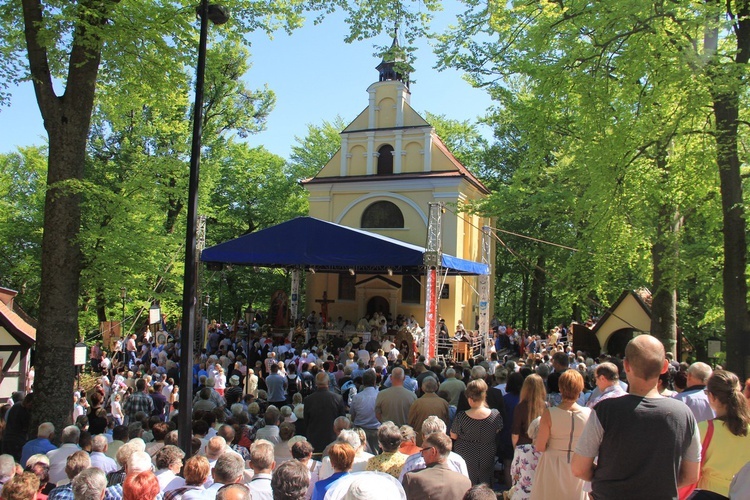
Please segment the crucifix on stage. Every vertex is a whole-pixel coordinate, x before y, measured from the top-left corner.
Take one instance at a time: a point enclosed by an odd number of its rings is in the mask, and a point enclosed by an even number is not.
[[[328,322],[328,304],[336,302],[333,300],[329,300],[327,296],[327,291],[324,291],[322,299],[317,299],[314,301],[321,304],[321,320],[325,328]]]

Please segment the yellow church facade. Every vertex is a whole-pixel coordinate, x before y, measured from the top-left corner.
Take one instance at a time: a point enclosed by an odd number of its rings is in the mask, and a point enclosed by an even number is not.
[[[309,194],[309,216],[425,247],[428,235],[428,215],[430,203],[443,202],[449,209],[442,216],[442,253],[478,262],[482,261],[482,227],[489,224],[489,219],[465,213],[454,214],[457,205],[481,199],[490,193],[486,187],[454,157],[429,124],[411,107],[408,83],[389,63],[383,62],[379,67],[381,80],[368,87],[368,105],[341,133],[341,148],[316,176],[303,182]],[[334,320],[340,316],[356,325],[359,319],[376,311],[393,317],[414,315],[420,325],[424,327],[425,309],[425,276],[375,270],[368,274],[359,269],[355,275],[327,273],[308,274],[306,282],[306,309],[321,312],[320,301],[326,294],[329,319]],[[478,277],[446,277],[437,310],[452,334],[459,319],[469,329],[474,329],[479,310]]]

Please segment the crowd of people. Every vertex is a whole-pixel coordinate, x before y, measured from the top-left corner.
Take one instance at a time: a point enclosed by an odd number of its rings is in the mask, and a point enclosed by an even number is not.
[[[740,472],[750,460],[748,441],[750,383],[743,385],[734,374],[697,362],[690,365],[674,362],[658,340],[648,335],[637,336],[628,344],[624,359],[575,352],[559,338],[535,339],[520,358],[504,349],[463,361],[404,357],[386,333],[375,327],[367,343],[346,337],[305,342],[269,335],[248,324],[234,328],[215,327],[208,336],[206,348],[195,358],[191,429],[178,429],[179,346],[168,339],[152,343],[148,335],[127,337],[110,359],[105,351],[93,353],[99,381],[93,389],[74,394],[73,422],[57,435],[49,421],[30,431],[35,394],[15,394],[13,404],[0,407],[3,453],[0,457],[0,499],[168,500],[221,499],[487,499],[688,498],[733,498],[729,490],[748,488]],[[180,432],[191,432],[192,448],[186,453],[177,446]],[[497,325],[495,336],[507,336]]]

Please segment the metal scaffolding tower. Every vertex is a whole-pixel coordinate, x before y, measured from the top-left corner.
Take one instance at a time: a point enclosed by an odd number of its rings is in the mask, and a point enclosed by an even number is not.
[[[479,275],[479,323],[479,336],[483,341],[483,354],[487,354],[491,345],[492,340],[489,334],[489,323],[490,277],[488,273],[487,275]],[[485,225],[482,229],[482,247],[481,262],[491,268],[491,242],[490,227]]]
[[[442,252],[442,214],[445,210],[443,202],[431,202],[429,206],[429,215],[427,233],[426,251],[424,257],[424,262],[426,269],[426,296],[425,319],[425,333],[423,347],[423,354],[429,359],[435,358],[436,348],[438,321],[437,313],[439,296],[439,281],[441,274]]]

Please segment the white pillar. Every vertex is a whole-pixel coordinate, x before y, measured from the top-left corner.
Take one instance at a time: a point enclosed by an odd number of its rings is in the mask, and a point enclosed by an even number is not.
[[[368,129],[374,129],[376,125],[376,90],[370,90],[369,93],[368,119]]]
[[[340,176],[344,178],[347,174],[347,164],[349,155],[348,154],[348,136],[343,134],[341,139],[340,162]]]
[[[374,166],[374,161],[375,155],[374,146],[375,132],[367,132],[367,146],[366,171],[367,175],[372,175],[375,173]]]
[[[402,139],[403,131],[398,129],[395,133],[395,147],[393,153],[394,157],[393,164],[394,173],[397,174],[402,172]]]
[[[405,87],[402,83],[397,90],[396,115],[396,126],[400,127],[404,126],[404,97]]]
[[[430,129],[425,132],[424,145],[424,154],[423,158],[424,160],[423,171],[427,172],[431,171],[431,154],[432,138],[431,134],[432,130]]]

